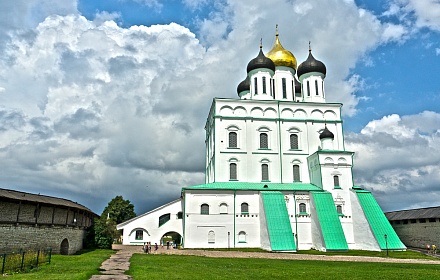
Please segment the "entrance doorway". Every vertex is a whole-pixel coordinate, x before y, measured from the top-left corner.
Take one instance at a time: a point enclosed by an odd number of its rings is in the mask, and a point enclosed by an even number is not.
[[[66,238],[61,242],[60,249],[60,254],[63,255],[68,255],[69,253],[69,243],[67,238]]]
[[[181,244],[182,238],[180,234],[176,232],[166,232],[162,237],[160,241],[162,245],[167,246],[169,243],[169,246],[171,246],[175,248],[179,247]]]

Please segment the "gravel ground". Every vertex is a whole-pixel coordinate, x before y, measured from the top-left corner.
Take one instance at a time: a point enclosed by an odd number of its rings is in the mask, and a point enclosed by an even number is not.
[[[160,247],[158,251],[153,250],[153,254],[164,254],[185,255],[189,255],[222,258],[255,258],[278,259],[303,260],[339,261],[358,262],[370,262],[393,263],[406,263],[429,264],[440,264],[440,260],[409,259],[400,259],[381,257],[348,256],[311,255],[303,254],[287,253],[253,252],[222,251],[193,250],[187,249],[184,250],[172,249],[167,250],[166,247],[162,248]],[[135,253],[142,253],[142,246],[113,245],[113,249],[118,250],[126,250]]]

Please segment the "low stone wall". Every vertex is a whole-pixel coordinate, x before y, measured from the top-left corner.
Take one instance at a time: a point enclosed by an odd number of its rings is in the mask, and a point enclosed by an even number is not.
[[[0,225],[0,253],[6,253],[17,252],[21,249],[26,250],[34,250],[52,248],[52,253],[72,254],[82,249],[86,230],[83,228],[52,226],[41,226],[19,225]]]
[[[440,222],[435,219],[435,222],[428,222],[430,221],[420,222],[419,220],[413,221],[407,221],[404,225],[401,221],[398,225],[393,221],[392,225],[402,242],[408,247],[425,248],[427,244],[431,245],[435,244],[439,249],[440,243]]]
[[[94,218],[98,216],[83,206],[70,201],[58,198],[36,195],[15,191],[0,189],[0,253],[5,253],[18,252],[20,249],[25,250],[34,250],[52,248],[52,253],[68,254],[72,254],[82,249],[87,228],[91,226]]]

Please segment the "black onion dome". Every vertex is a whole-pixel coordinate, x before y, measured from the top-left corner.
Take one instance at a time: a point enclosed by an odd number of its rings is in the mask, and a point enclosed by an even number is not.
[[[309,54],[308,58],[304,62],[300,64],[297,70],[297,76],[299,77],[304,74],[306,73],[315,72],[322,73],[325,77],[326,73],[326,66],[320,61],[315,59],[312,54],[310,48],[309,50]]]
[[[321,139],[329,138],[334,139],[334,134],[329,130],[328,129],[326,125],[324,129],[320,134],[319,137]]]
[[[247,76],[237,87],[237,94],[239,94],[244,91],[249,91],[250,89],[250,78]]]
[[[260,50],[258,56],[250,61],[247,66],[247,73],[251,72],[253,70],[261,68],[265,68],[275,71],[275,65],[273,61],[265,56],[262,51],[262,47],[260,45]]]

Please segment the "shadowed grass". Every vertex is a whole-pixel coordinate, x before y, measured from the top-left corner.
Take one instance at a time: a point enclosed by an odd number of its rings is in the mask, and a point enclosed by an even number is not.
[[[135,254],[131,259],[131,266],[127,274],[132,275],[134,279],[250,279],[367,279],[437,279],[440,275],[440,265],[410,264],[384,263],[344,262],[320,261],[276,260],[271,259],[215,258],[192,256],[162,255],[149,255]]]
[[[100,274],[99,269],[103,261],[109,258],[115,251],[109,250],[95,250],[91,251],[84,251],[78,254],[69,256],[63,255],[52,255],[51,264],[44,265],[27,273],[11,275],[4,279],[22,279],[37,280],[41,279],[48,280],[67,280],[65,279],[84,280],[88,279],[93,275]]]

